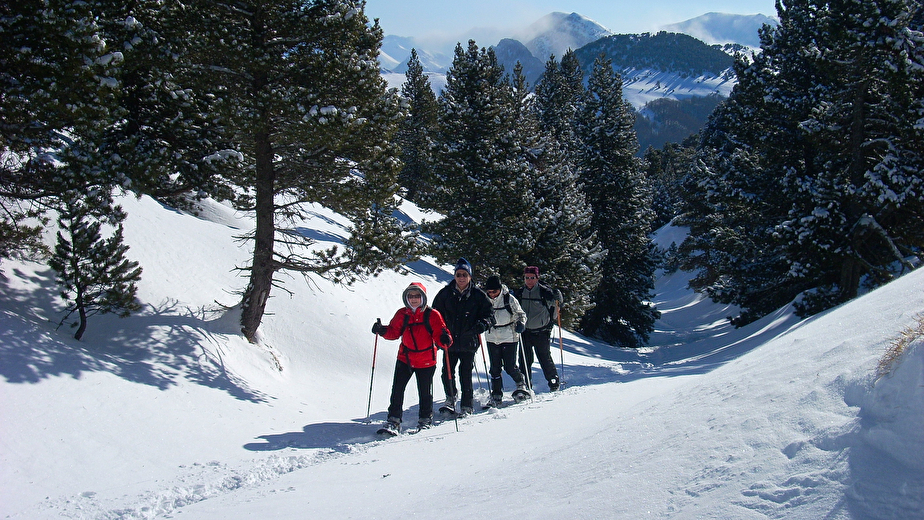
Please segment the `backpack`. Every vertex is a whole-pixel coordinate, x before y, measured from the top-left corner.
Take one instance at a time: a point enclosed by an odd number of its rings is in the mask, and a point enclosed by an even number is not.
[[[555,293],[551,288],[541,283],[538,283],[540,299],[539,300],[543,307],[547,309],[550,319],[549,323],[545,329],[551,330],[555,320],[555,311],[557,298]],[[525,287],[520,288],[518,296],[521,301],[523,300],[523,294]],[[536,301],[534,298],[530,301]]]
[[[433,334],[433,329],[431,323],[430,324],[431,307],[428,306],[423,309],[423,323],[409,323],[410,315],[406,314],[404,315],[404,319],[399,336],[403,338],[403,335],[407,328],[416,325],[424,325],[430,336]],[[426,348],[418,348],[412,332],[412,340],[414,343],[414,347],[407,345],[404,346],[408,349],[417,352],[421,352],[432,349],[432,345]]]

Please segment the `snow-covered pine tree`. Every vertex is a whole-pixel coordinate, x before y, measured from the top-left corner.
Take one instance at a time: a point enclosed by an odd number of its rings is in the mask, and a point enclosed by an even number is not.
[[[224,161],[223,158],[237,158],[236,154],[220,154],[229,147],[222,141],[209,103],[219,86],[210,84],[213,72],[200,70],[190,60],[194,39],[189,38],[189,29],[199,22],[178,2],[101,0],[90,2],[98,9],[103,36],[119,58],[113,61],[119,86],[113,107],[114,115],[102,138],[99,167],[117,184],[138,194],[147,194],[175,205],[185,204],[183,197],[227,199],[231,197],[231,190],[222,180],[219,167],[237,167],[236,161]]]
[[[57,243],[49,264],[56,271],[58,283],[62,286],[61,296],[68,303],[62,325],[75,311],[78,316],[74,338],[80,340],[87,328],[88,318],[96,314],[114,313],[121,317],[126,317],[142,307],[136,298],[137,289],[136,282],[140,280],[141,270],[138,263],[127,259],[124,255],[129,248],[123,242],[123,222],[126,216],[119,206],[113,207],[111,199],[105,190],[96,190],[89,193],[75,190],[64,194],[59,212]],[[115,232],[107,239],[102,239],[101,230],[103,224],[113,228]]]
[[[87,2],[73,0],[25,0],[4,3],[0,10],[0,118],[3,128],[0,143],[0,258],[18,254],[43,255],[47,252],[40,239],[42,227],[35,218],[41,218],[48,198],[60,192],[57,152],[69,146],[72,137],[96,134],[108,125],[115,83],[112,77],[113,51],[108,48],[97,23],[98,18]]]
[[[800,40],[800,48],[817,70],[819,96],[800,125],[807,145],[818,151],[804,167],[792,165],[786,188],[793,202],[789,220],[779,228],[787,242],[787,253],[793,279],[809,281],[814,288],[796,307],[803,314],[814,313],[855,297],[862,285],[873,289],[914,266],[910,258],[919,255],[924,245],[924,124],[924,43],[921,2],[908,0],[845,0],[841,2],[805,2],[814,16],[794,19],[793,23],[804,23],[797,35],[813,34],[812,39]]]
[[[416,202],[428,197],[431,190],[429,186],[432,181],[431,170],[431,156],[432,136],[436,133],[437,119],[437,98],[433,91],[428,78],[424,73],[417,54],[416,49],[412,49],[406,74],[406,81],[402,86],[402,95],[409,105],[407,117],[403,121],[395,138],[402,150],[403,169],[399,175],[399,182],[405,189],[409,200]]]
[[[581,330],[584,334],[626,347],[637,347],[645,344],[660,314],[650,302],[654,285],[653,274],[656,267],[649,232],[652,218],[650,193],[635,155],[638,145],[633,129],[634,112],[630,104],[622,97],[622,79],[613,69],[610,60],[601,57],[596,60],[589,80],[584,103],[578,116],[580,134],[584,148],[581,169],[586,197],[592,208],[594,229],[606,253],[600,268],[603,277],[592,298],[596,306],[581,319]]]
[[[738,325],[745,324],[790,301],[802,289],[787,280],[788,265],[783,257],[776,228],[786,217],[787,203],[783,196],[783,177],[775,160],[794,154],[798,147],[785,133],[793,126],[781,123],[787,118],[780,112],[767,110],[763,82],[755,74],[765,56],[758,56],[753,66],[743,59],[737,60],[735,66],[739,80],[729,100],[718,107],[703,130],[695,160],[684,181],[682,212],[676,223],[690,228],[690,235],[679,247],[682,268],[697,273],[690,283],[691,287],[722,303],[735,303],[743,309],[741,315],[732,319]],[[788,142],[792,148],[783,149]]]
[[[382,270],[399,267],[417,255],[416,238],[394,215],[400,152],[392,139],[404,115],[397,91],[387,89],[376,62],[383,34],[378,24],[369,25],[362,0],[271,1],[243,0],[230,3],[194,2],[188,12],[195,13],[197,23],[191,27],[197,65],[208,71],[217,90],[215,115],[243,157],[243,167],[234,179],[256,217],[253,261],[247,268],[250,280],[242,295],[242,333],[254,342],[277,272],[284,270],[323,276],[337,283],[347,283]],[[289,224],[304,216],[311,204],[322,204],[351,220],[350,236],[340,245],[319,252],[314,240]]]
[[[450,262],[463,255],[476,265],[476,278],[485,279],[492,270],[508,278],[524,266],[520,256],[534,247],[539,216],[536,203],[530,189],[533,169],[524,152],[528,139],[517,125],[518,101],[492,49],[479,49],[473,39],[466,49],[457,44],[452,66],[447,75],[447,82],[439,99],[439,130],[436,136],[433,171],[436,178],[434,197],[424,203],[445,215],[441,220],[426,224],[424,229],[434,235],[433,252],[439,261]]]
[[[546,63],[545,72],[538,82],[535,89],[536,102],[543,131],[551,133],[571,162],[577,162],[576,156],[580,147],[579,140],[576,130],[576,117],[584,95],[583,72],[573,51],[569,49],[564,55],[560,64],[552,55]]]
[[[653,231],[671,222],[681,211],[684,191],[683,186],[683,180],[693,165],[696,145],[699,141],[699,134],[690,136],[681,143],[668,142],[658,150],[650,146],[645,152],[643,157],[644,161],[645,175],[652,189],[653,203],[652,209],[655,213],[655,218],[652,223]]]
[[[744,307],[739,324],[758,318],[805,292],[797,307],[802,314],[813,313],[855,296],[862,282],[874,287],[909,266],[907,259],[920,253],[924,215],[922,211],[922,60],[920,3],[897,0],[828,3],[809,0],[779,3],[780,26],[762,30],[762,50],[749,65],[738,65],[738,83],[730,99],[719,108],[704,132],[698,181],[701,207],[684,215],[692,233],[681,249],[688,265],[706,268],[690,285],[706,289],[712,296]]]
[[[601,280],[600,263],[603,258],[603,252],[592,226],[592,211],[586,200],[578,173],[577,157],[578,143],[575,131],[575,117],[583,87],[578,79],[579,91],[575,91],[567,81],[553,56],[546,65],[546,71],[536,88],[534,98],[522,85],[517,91],[522,105],[529,108],[523,115],[537,120],[536,142],[531,146],[535,171],[532,190],[542,212],[541,230],[537,236],[535,248],[524,256],[525,264],[538,266],[543,274],[543,282],[560,289],[566,297],[566,304],[562,309],[562,321],[565,326],[574,326],[593,304],[591,296]]]

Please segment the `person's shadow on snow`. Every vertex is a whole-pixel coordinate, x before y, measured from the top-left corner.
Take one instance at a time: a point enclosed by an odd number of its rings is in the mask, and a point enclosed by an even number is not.
[[[376,435],[376,431],[385,419],[386,411],[371,416],[368,421],[364,419],[359,419],[349,422],[325,422],[305,425],[302,431],[262,435],[255,438],[260,440],[248,443],[242,447],[251,451],[275,451],[289,448],[300,449],[320,449],[327,448],[337,451],[349,451],[349,445],[362,444],[376,441],[382,439]],[[412,423],[406,420],[402,429],[416,425],[416,418],[416,413],[410,412],[415,419]]]

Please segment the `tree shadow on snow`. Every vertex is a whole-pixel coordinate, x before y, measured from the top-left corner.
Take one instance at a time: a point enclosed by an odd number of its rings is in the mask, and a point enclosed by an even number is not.
[[[565,337],[563,342],[565,352],[574,353],[587,357],[600,359],[606,365],[616,365],[595,367],[577,366],[570,368],[576,376],[568,377],[569,366],[565,367],[565,380],[571,383],[594,384],[601,382],[626,382],[651,377],[670,377],[703,374],[710,372],[742,356],[773,338],[814,321],[818,316],[800,320],[793,315],[790,307],[785,307],[741,329],[728,329],[716,334],[701,334],[676,345],[637,349],[615,347],[599,342]],[[558,360],[558,340],[557,335],[553,340],[553,358]]]
[[[238,399],[253,402],[266,402],[268,396],[247,387],[245,382],[226,371],[222,359],[221,337],[237,333],[226,316],[215,310],[181,308],[174,302],[164,302],[159,307],[149,306],[126,320],[110,315],[93,316],[82,341],[74,340],[67,324],[55,331],[63,312],[60,300],[56,297],[58,288],[51,270],[37,273],[30,281],[38,286],[39,290],[23,291],[12,288],[5,277],[0,276],[0,292],[7,302],[14,302],[22,311],[17,313],[0,309],[0,375],[11,383],[36,383],[52,377],[68,376],[78,379],[87,372],[109,372],[128,381],[151,386],[165,390],[185,380],[224,391]],[[41,315],[42,309],[51,309],[49,318]],[[24,273],[15,273],[24,279]],[[27,319],[25,326],[19,320]]]

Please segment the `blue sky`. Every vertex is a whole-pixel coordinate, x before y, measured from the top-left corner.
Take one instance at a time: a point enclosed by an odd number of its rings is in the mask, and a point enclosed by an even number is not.
[[[616,33],[639,33],[653,31],[664,25],[680,22],[710,12],[741,14],[760,14],[776,16],[774,0],[629,0],[441,0],[367,0],[366,15],[371,19],[378,18],[386,35],[409,36],[421,39],[452,39],[471,34],[471,29],[493,29],[497,31],[479,31],[475,34],[511,36],[511,29],[523,28],[547,14],[555,11],[568,13],[576,12],[595,21]],[[497,42],[491,41],[484,44],[489,45]]]

